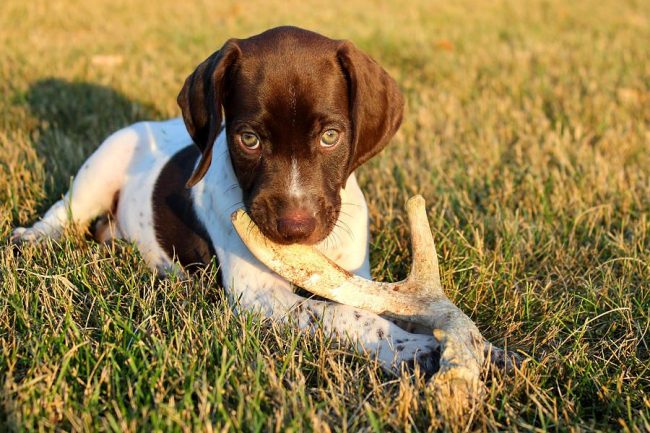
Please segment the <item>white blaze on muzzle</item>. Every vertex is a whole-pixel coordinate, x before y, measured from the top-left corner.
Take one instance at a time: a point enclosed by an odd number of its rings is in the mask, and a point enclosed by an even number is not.
[[[290,179],[289,190],[289,194],[294,198],[301,198],[305,195],[301,187],[299,178],[300,174],[299,171],[298,162],[296,158],[292,156]]]

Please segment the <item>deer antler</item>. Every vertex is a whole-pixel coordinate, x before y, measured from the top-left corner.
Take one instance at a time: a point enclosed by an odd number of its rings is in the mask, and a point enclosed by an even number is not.
[[[394,283],[376,282],[362,278],[343,269],[312,247],[301,245],[280,245],[264,237],[257,227],[242,209],[232,214],[232,221],[238,233],[251,252],[270,269],[294,284],[325,298],[392,318],[415,323],[433,331],[434,336],[441,345],[440,368],[433,379],[438,390],[447,398],[453,395],[462,399],[475,396],[480,392],[480,368],[484,360],[484,353],[500,353],[500,349],[495,348],[485,340],[471,319],[467,316],[446,297],[441,285],[436,251],[426,214],[424,199],[418,195],[408,200],[407,209],[412,239],[413,261],[410,274],[405,280]]]

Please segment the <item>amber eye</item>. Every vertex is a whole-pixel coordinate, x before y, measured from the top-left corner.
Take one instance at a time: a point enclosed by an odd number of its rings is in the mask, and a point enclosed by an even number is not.
[[[243,132],[240,136],[240,141],[247,149],[252,150],[256,149],[259,147],[260,143],[259,137],[255,134],[251,132]]]
[[[333,129],[329,129],[323,133],[321,137],[320,144],[324,147],[332,147],[338,143],[339,139],[339,132]]]

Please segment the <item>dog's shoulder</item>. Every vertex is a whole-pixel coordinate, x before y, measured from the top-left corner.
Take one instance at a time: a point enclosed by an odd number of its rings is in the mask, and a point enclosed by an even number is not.
[[[135,123],[112,134],[102,146],[107,148],[103,157],[116,161],[125,157],[130,159],[119,194],[118,217],[119,226],[125,238],[135,240],[143,251],[143,255],[157,268],[163,269],[171,265],[175,259],[186,268],[196,264],[209,263],[214,255],[214,248],[202,222],[198,218],[191,190],[185,186],[200,156],[200,151],[193,142],[180,118],[161,121],[147,121]],[[129,149],[129,155],[125,154],[124,149]]]
[[[198,148],[192,144],[178,151],[169,159],[160,172],[154,186],[152,193],[152,205],[154,228],[158,242],[169,257],[176,257],[184,268],[192,265],[209,263],[215,253],[212,242],[204,225],[197,214],[191,191],[186,185],[200,156]]]

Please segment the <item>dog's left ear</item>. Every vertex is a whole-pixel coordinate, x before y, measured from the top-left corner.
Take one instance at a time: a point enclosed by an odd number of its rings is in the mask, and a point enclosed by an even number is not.
[[[231,39],[225,43],[221,49],[214,53],[203,62],[196,69],[186,80],[178,96],[177,101],[182,111],[182,115],[187,129],[195,144],[199,147],[202,156],[186,185],[189,189],[203,178],[211,163],[212,157],[212,148],[220,130],[222,119],[222,107],[224,95],[224,85],[229,69],[241,53],[236,39]]]
[[[353,147],[350,160],[348,164],[348,175],[362,164],[381,151],[388,143],[398,129],[402,120],[404,105],[404,99],[395,81],[374,60],[354,46],[350,41],[343,41],[338,49],[337,57],[348,80],[350,103],[350,110],[352,117],[353,135],[352,139]]]

